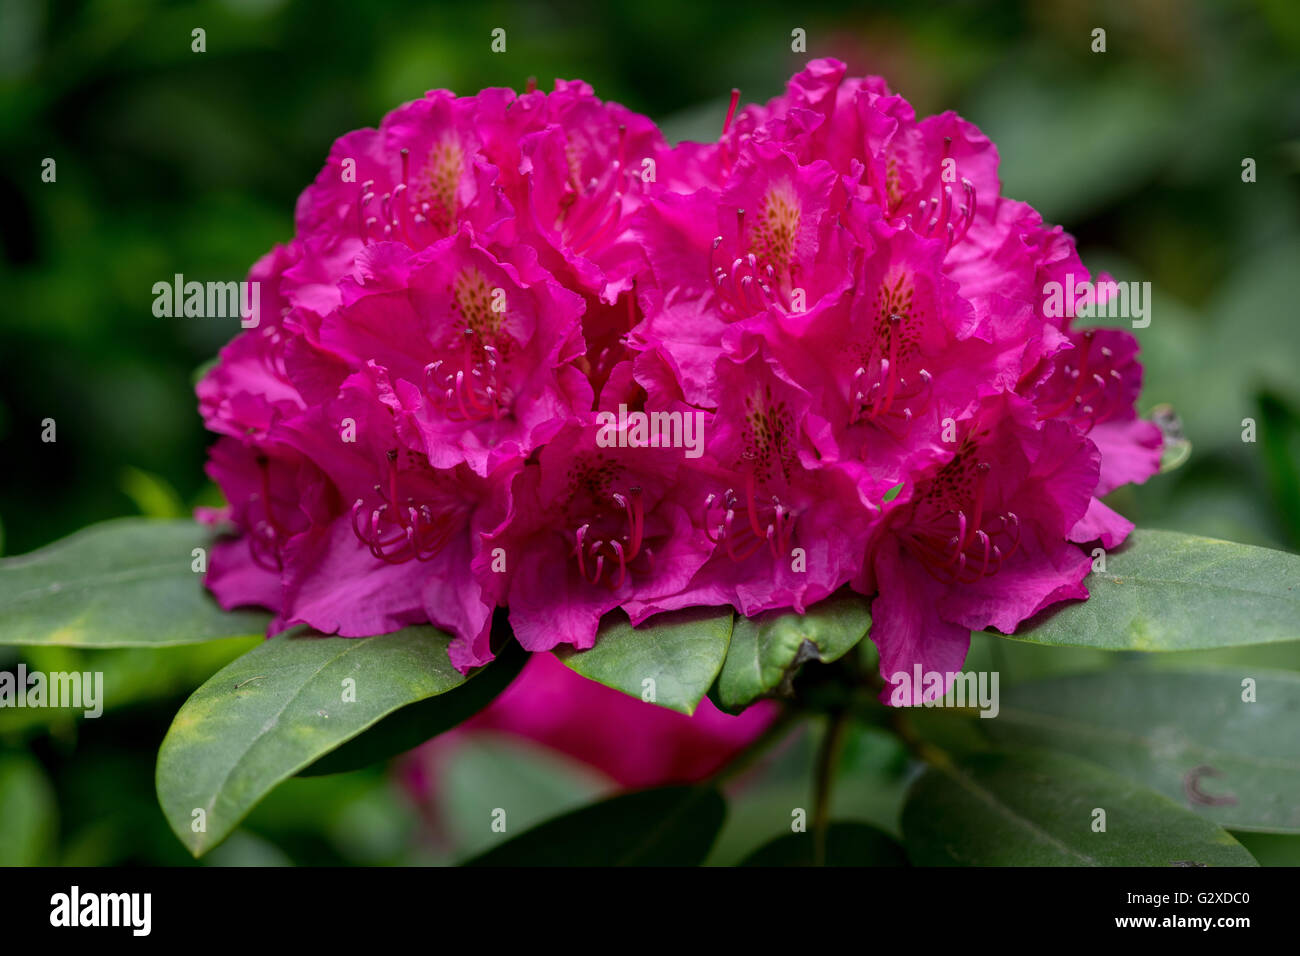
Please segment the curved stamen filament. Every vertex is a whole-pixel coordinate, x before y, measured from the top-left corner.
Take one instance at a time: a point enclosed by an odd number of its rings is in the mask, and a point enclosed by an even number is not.
[[[613,493],[610,497],[617,511],[603,510],[592,519],[607,528],[616,523],[623,527],[622,534],[612,535],[607,539],[588,540],[592,525],[590,521],[579,526],[574,534],[575,544],[571,554],[576,555],[580,576],[590,584],[600,584],[608,562],[611,571],[604,583],[613,590],[621,589],[631,571],[630,565],[644,552],[648,565],[653,571],[653,555],[649,548],[643,548],[645,524],[643,493],[641,487],[632,487],[627,494]]]
[[[896,437],[909,428],[914,416],[928,407],[932,396],[932,375],[923,368],[904,377],[897,344],[903,316],[892,314],[889,318],[890,325],[887,357],[880,357],[874,377],[868,371],[870,365],[857,368],[850,386],[849,424],[865,421],[884,428]]]
[[[1013,511],[986,516],[988,496],[987,481],[992,469],[986,461],[977,465],[970,509],[961,508],[944,510],[931,519],[918,518],[914,511],[910,523],[900,536],[911,552],[939,579],[971,583],[999,572],[1005,562],[1017,552],[1020,542],[1020,521]]]
[[[417,195],[421,188],[411,189],[410,149],[402,148],[400,152],[400,179],[391,190],[379,196],[378,215],[372,214],[371,203],[376,199],[375,180],[366,180],[361,184],[356,205],[358,235],[366,245],[377,240],[400,240],[413,249],[420,249],[443,237],[454,228],[457,220],[455,209],[444,210],[436,215],[437,223],[430,215],[431,207],[430,202]]]
[[[640,178],[627,172],[627,126],[619,125],[616,157],[602,177],[589,179],[585,187],[575,179],[566,184],[557,226],[566,245],[579,254],[584,253],[618,227],[622,221],[624,200],[628,188],[639,188]]]
[[[1090,329],[1082,333],[1083,342],[1079,349],[1078,368],[1064,363],[1053,382],[1059,390],[1055,403],[1039,413],[1040,420],[1065,416],[1086,434],[1093,426],[1114,416],[1125,404],[1123,386],[1123,371],[1133,362],[1130,356],[1119,362],[1110,348],[1105,346],[1095,347],[1095,331]]]
[[[399,564],[414,559],[422,562],[430,560],[443,548],[453,529],[450,520],[436,514],[430,502],[418,502],[410,496],[400,503],[400,482],[397,450],[387,452],[387,488],[382,484],[373,485],[379,504],[367,510],[365,500],[359,497],[354,503],[352,511],[352,526],[354,533],[376,559],[392,564]]]
[[[738,563],[746,560],[766,544],[774,559],[779,559],[790,551],[795,529],[795,515],[775,496],[770,497],[770,504],[760,506],[753,474],[746,474],[743,501],[734,489],[728,489],[720,496],[711,493],[705,498],[703,518],[704,533],[711,543],[721,546],[732,561]],[[712,516],[717,512],[721,512],[719,519]]]
[[[904,217],[914,231],[927,238],[942,234],[945,239],[945,251],[964,238],[973,223],[977,208],[977,198],[975,186],[969,179],[963,177],[958,183],[963,200],[957,203],[952,184],[941,184],[939,196],[920,200],[917,204],[916,212]],[[945,137],[943,160],[940,164],[941,170],[951,151],[951,137]]]
[[[747,317],[763,311],[774,305],[788,311],[790,306],[785,285],[793,286],[795,268],[793,263],[785,269],[783,276],[789,283],[783,283],[774,266],[765,260],[760,260],[754,252],[742,252],[746,244],[745,209],[738,209],[735,248],[740,254],[733,258],[729,268],[717,263],[718,254],[726,238],[721,235],[715,236],[709,251],[708,272],[721,309],[734,318]]]
[[[425,391],[432,403],[449,418],[467,421],[478,421],[501,418],[505,402],[498,374],[501,364],[499,351],[491,345],[478,344],[479,338],[472,329],[466,329],[462,343],[460,367],[444,372],[449,363],[443,358],[425,366]]]

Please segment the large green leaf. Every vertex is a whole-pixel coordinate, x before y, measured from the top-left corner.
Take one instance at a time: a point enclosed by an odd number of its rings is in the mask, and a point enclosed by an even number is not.
[[[892,837],[869,824],[845,821],[831,823],[827,829],[826,846],[826,866],[878,866],[889,867],[906,866],[908,861],[902,846]],[[814,866],[814,834],[810,831],[799,833],[790,833],[779,837],[762,846],[741,863],[745,866],[775,867],[786,866]]]
[[[212,534],[191,520],[165,521],[131,518],[96,524],[44,548],[22,556],[0,560],[0,644],[50,644],[97,648],[178,645],[264,632],[269,616],[257,611],[224,612],[204,590],[201,575],[192,569],[194,548],[208,548]]]
[[[403,707],[301,771],[299,776],[312,776],[352,771],[403,753],[458,725],[484,708],[504,690],[519,673],[528,656],[516,643],[511,643],[490,665],[474,672],[462,687]]]
[[[717,790],[710,787],[668,787],[617,796],[551,820],[468,862],[469,866],[696,866],[706,857],[725,819],[725,802]]]
[[[730,711],[738,711],[760,697],[790,690],[789,682],[802,664],[810,660],[834,661],[854,647],[868,632],[871,621],[867,599],[848,592],[835,595],[813,606],[803,615],[792,612],[770,612],[751,618],[739,617],[735,622],[728,651],[719,679],[718,694],[723,707]]]
[[[654,616],[635,629],[620,611],[602,621],[595,646],[585,651],[562,650],[557,654],[569,667],[586,677],[629,694],[687,714],[692,714],[716,677],[726,655],[732,629],[733,614],[730,608],[696,608]]]
[[[1087,646],[1112,650],[1175,651],[1300,639],[1300,555],[1175,532],[1137,529],[1123,546],[1106,555],[1106,571],[1092,573],[1085,581],[1092,597],[1047,611],[1018,628],[1014,638],[1043,644]]]
[[[224,668],[198,689],[180,709],[159,750],[156,776],[159,801],[172,828],[196,857],[220,842],[272,788],[400,708],[454,689],[466,680],[451,665],[447,655],[449,636],[423,625],[372,638],[355,639],[286,633],[276,636]]]
[[[1141,669],[1052,679],[1020,685],[1003,692],[998,719],[981,721],[988,733],[1004,744],[1043,746],[1074,753],[1143,783],[1225,827],[1300,833],[1300,674],[1245,669],[1240,671],[1172,671]],[[1244,702],[1243,678],[1253,678],[1255,702]]]
[[[1063,755],[1029,751],[1012,754],[994,753],[973,755],[947,769],[928,768],[913,786],[903,810],[902,825],[909,857],[915,865],[1119,866],[1175,866],[1180,865],[1255,866],[1251,855],[1226,831],[1159,794],[1096,765]],[[1093,830],[1097,810],[1105,810],[1105,832]]]

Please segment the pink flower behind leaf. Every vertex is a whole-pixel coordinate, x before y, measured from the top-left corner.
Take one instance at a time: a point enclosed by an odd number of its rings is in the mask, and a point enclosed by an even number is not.
[[[695,782],[712,775],[761,734],[778,713],[779,705],[764,701],[735,716],[722,713],[705,697],[692,717],[647,703],[580,676],[548,653],[532,654],[520,675],[494,702],[455,731],[435,739],[408,758],[416,767],[443,767],[455,748],[479,731],[501,733],[529,740],[592,766],[621,787],[631,789]],[[436,799],[436,786],[423,797]],[[441,772],[428,775],[436,780]]]

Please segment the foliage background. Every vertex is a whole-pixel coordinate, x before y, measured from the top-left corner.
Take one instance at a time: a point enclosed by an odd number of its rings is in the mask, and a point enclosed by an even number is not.
[[[155,319],[150,287],[178,272],[199,280],[238,278],[265,249],[291,235],[294,198],[317,172],[333,139],[435,86],[459,91],[581,76],[603,96],[653,116],[674,139],[716,136],[731,86],[748,101],[770,98],[809,56],[838,55],[856,72],[880,72],[924,114],[955,108],[998,143],[1005,194],[1027,201],[1077,236],[1087,265],[1154,286],[1153,324],[1139,333],[1148,370],[1143,407],[1172,402],[1194,447],[1187,465],[1111,502],[1141,524],[1300,551],[1300,336],[1294,283],[1300,254],[1300,7],[1289,0],[1065,2],[835,3],[712,5],[683,0],[636,4],[228,0],[194,3],[0,1],[0,554],[24,553],[94,521],[125,514],[180,515],[213,495],[201,472],[208,440],[196,414],[192,375],[236,331],[233,321]],[[79,723],[53,712],[0,711],[0,862],[189,863],[163,821],[153,793],[153,756],[171,717],[192,688],[248,645],[229,641],[209,647],[107,652],[33,649],[23,655],[32,668],[104,670],[113,690],[103,719]],[[442,840],[424,838],[420,814],[384,769],[282,786],[208,862],[391,863],[449,860],[481,844],[479,809],[494,788],[512,787],[539,820],[610,786],[574,764],[507,740],[484,740],[462,751],[444,786]],[[770,836],[806,795],[811,746],[806,734],[742,787],[713,858],[726,863]],[[849,746],[836,810],[894,831],[910,764],[890,737],[859,727]],[[1008,680],[1114,664],[1116,655],[976,643]],[[1242,837],[1262,861],[1300,863],[1300,837]],[[1300,670],[1296,645],[1275,645],[1249,659]],[[808,56],[789,52],[791,28],[807,30]],[[507,28],[508,54],[489,53],[489,32]],[[1090,53],[1090,30],[1107,28],[1107,53]],[[40,182],[41,160],[57,159],[57,184]],[[1241,442],[1242,418],[1259,422],[1258,443]],[[57,420],[58,442],[40,442],[41,419]],[[190,52],[192,28],[207,30],[207,53]],[[1241,182],[1241,160],[1257,160],[1258,182]],[[17,662],[13,650],[0,650],[0,669]]]

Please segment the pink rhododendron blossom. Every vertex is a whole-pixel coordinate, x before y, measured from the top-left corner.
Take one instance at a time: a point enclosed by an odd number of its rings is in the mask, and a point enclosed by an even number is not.
[[[393,240],[417,250],[453,234],[467,221],[486,232],[506,219],[505,196],[497,182],[500,172],[489,159],[481,129],[480,112],[493,107],[491,98],[457,97],[446,91],[435,91],[390,113],[377,129],[361,129],[337,140],[318,179],[300,196],[295,217],[299,237],[322,236],[328,239],[327,251],[338,254],[340,267],[370,240]]]
[[[1082,582],[1091,565],[1089,556],[1067,541],[1069,532],[1085,514],[1098,476],[1099,456],[1096,448],[1060,421],[1039,425],[1034,407],[1010,392],[987,398],[965,422],[954,455],[921,473],[886,507],[855,588],[874,594],[872,634],[881,652],[882,674],[888,678],[920,662],[924,671],[955,672],[965,658],[971,630],[992,627],[1009,632],[1021,621],[1056,601],[1088,596]]]
[[[645,615],[640,608],[658,598],[680,593],[711,552],[704,529],[696,525],[689,510],[697,480],[678,449],[599,447],[599,427],[570,425],[519,472],[512,485],[513,510],[507,521],[485,536],[485,549],[475,567],[486,588],[498,587],[501,602],[510,608],[510,621],[517,639],[528,651],[546,651],[562,643],[584,650],[594,645],[599,618],[620,606],[629,611],[635,624]],[[497,549],[516,558],[511,569],[502,575],[491,570],[491,552]]]
[[[484,476],[504,462],[525,457],[551,437],[561,424],[591,409],[591,387],[572,361],[583,351],[580,333],[581,298],[563,288],[524,253],[521,268],[497,260],[476,243],[467,228],[413,256],[403,256],[397,243],[374,243],[358,256],[359,277],[341,280],[342,304],[322,319],[315,335],[317,347],[352,367],[372,366],[383,373],[383,401],[397,413],[400,429],[420,447],[434,468],[452,468],[463,462]]]
[[[501,606],[525,649],[591,648],[604,615],[625,612],[634,623],[685,606],[730,605],[743,614],[806,607],[847,586],[869,598],[883,673],[959,669],[972,628],[1009,630],[1053,603],[1084,596],[1092,546],[1118,546],[1133,526],[1100,498],[1158,470],[1161,432],[1135,413],[1142,378],[1135,337],[1121,329],[1086,328],[1048,306],[1048,286],[1090,279],[1069,236],[1002,192],[995,145],[953,112],[922,119],[879,78],[848,78],[843,63],[816,60],[768,104],[731,107],[717,142],[668,145],[650,119],[598,98],[586,83],[558,81],[551,92],[490,89],[468,97],[437,91],[338,141],[298,204],[295,236],[254,265],[263,321],[231,341],[197,388],[202,417],[218,438],[208,468],[229,506],[201,517],[232,532],[214,546],[207,582],[223,606],[260,605],[275,611],[274,630],[303,622],[323,632],[360,637],[428,621],[453,635],[452,660],[462,672],[492,660],[488,624]],[[579,682],[536,678],[537,694],[606,693]]]

